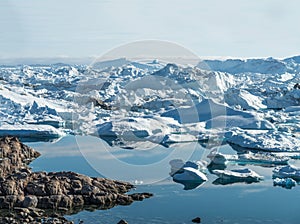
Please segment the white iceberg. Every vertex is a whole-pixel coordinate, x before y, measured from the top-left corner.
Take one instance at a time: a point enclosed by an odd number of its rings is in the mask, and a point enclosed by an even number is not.
[[[208,180],[205,174],[200,171],[197,169],[190,167],[184,167],[183,169],[182,167],[182,172],[174,174],[173,176],[173,180],[177,182],[191,182],[200,183],[204,182]]]
[[[176,109],[171,110],[161,114],[162,117],[170,117],[176,120],[181,124],[192,123],[207,121],[213,118],[221,116],[239,116],[243,118],[255,118],[253,117],[255,116],[250,113],[233,109],[229,107],[216,102],[214,100],[210,99],[204,99],[199,103],[198,103],[191,107],[183,107]]]
[[[229,105],[232,106],[239,106],[243,109],[251,110],[252,109],[257,110],[261,109],[265,109],[268,107],[262,103],[264,99],[261,97],[254,95],[243,89],[230,88],[232,89],[228,89],[224,95],[225,102]]]
[[[298,168],[292,165],[289,165],[281,167],[276,167],[273,171],[273,177],[276,178],[291,178],[297,181],[300,181],[300,168]]]
[[[210,159],[213,164],[220,165],[225,165],[229,163],[234,163],[244,165],[244,164],[265,165],[287,165],[289,158],[289,157],[284,156],[266,152],[259,152],[253,153],[255,152],[248,151],[245,153],[240,153],[237,155],[233,155],[225,154],[215,151],[213,151],[209,153],[207,157]]]
[[[254,182],[258,182],[264,178],[255,172],[247,168],[244,169],[226,170],[213,170],[213,173],[219,177],[219,179],[221,179],[225,181],[228,181],[228,183],[241,182],[245,182],[249,183]]]
[[[248,152],[246,153],[238,154],[238,156],[237,163],[242,164],[249,164],[268,165],[287,165],[289,160],[289,158],[284,156],[278,155],[272,153],[264,152],[258,152],[254,153],[252,152]]]
[[[96,125],[96,132],[92,135],[98,136],[109,143],[111,145],[116,145],[115,142],[119,142],[121,144],[126,144],[131,141],[148,141],[154,144],[159,144],[167,147],[172,144],[179,143],[197,142],[199,137],[189,133],[188,132],[189,129],[182,127],[178,122],[171,118],[162,117],[154,116],[145,116],[143,117],[135,117],[119,119],[112,120],[101,124]]]

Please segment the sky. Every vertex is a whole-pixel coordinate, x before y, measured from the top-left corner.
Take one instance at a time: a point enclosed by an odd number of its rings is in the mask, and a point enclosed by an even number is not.
[[[112,0],[0,0],[0,58],[21,58],[32,57],[36,58],[49,57],[86,57],[102,55],[114,48],[134,41],[149,40],[154,39],[176,43],[190,50],[199,56],[264,57],[271,56],[277,58],[286,57],[300,54],[300,31],[299,27],[300,15],[299,11],[300,1],[290,0],[200,0]]]

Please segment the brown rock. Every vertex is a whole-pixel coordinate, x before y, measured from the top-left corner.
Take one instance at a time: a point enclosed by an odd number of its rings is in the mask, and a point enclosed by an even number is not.
[[[13,181],[6,181],[2,182],[2,190],[5,196],[6,195],[12,195],[17,194],[16,189],[16,183]]]
[[[46,185],[46,191],[48,195],[56,195],[61,194],[60,183],[58,180],[50,180]]]
[[[37,206],[38,202],[38,200],[36,196],[32,195],[29,195],[25,197],[23,203],[23,207],[27,208],[32,207],[30,208],[35,208]]]

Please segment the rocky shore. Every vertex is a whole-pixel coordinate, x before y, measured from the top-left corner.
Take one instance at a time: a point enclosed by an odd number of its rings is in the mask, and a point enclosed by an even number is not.
[[[135,201],[140,201],[153,195],[149,193],[142,193],[126,194],[135,187],[130,183],[95,177],[90,177],[72,172],[32,172],[29,166],[29,162],[41,155],[38,152],[20,142],[17,138],[11,137],[0,138],[0,151],[1,161],[0,166],[1,170],[0,177],[0,223],[70,223],[62,217],[66,214],[72,214],[87,208],[102,209],[106,209],[111,208],[117,205],[128,205]]]

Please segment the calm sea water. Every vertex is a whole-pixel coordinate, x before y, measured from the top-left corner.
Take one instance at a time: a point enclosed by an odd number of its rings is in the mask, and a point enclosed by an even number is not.
[[[217,177],[208,173],[209,181],[195,189],[189,190],[183,190],[183,185],[173,182],[169,176],[170,168],[167,161],[176,158],[181,158],[193,160],[207,160],[206,155],[211,150],[202,148],[198,143],[179,145],[170,148],[154,147],[137,150],[128,150],[110,147],[105,143],[97,138],[68,136],[55,143],[27,143],[41,152],[42,156],[34,161],[31,165],[35,171],[41,170],[52,171],[70,170],[91,176],[100,176],[129,181],[138,184],[136,189],[131,192],[149,192],[154,193],[154,197],[140,202],[135,202],[129,206],[118,206],[108,210],[85,211],[66,217],[78,223],[80,219],[87,223],[117,223],[120,219],[124,219],[130,223],[192,223],[191,220],[196,217],[201,217],[203,223],[233,223],[248,224],[259,223],[299,223],[300,217],[300,187],[298,186],[290,190],[279,187],[273,187],[271,176],[273,168],[269,168],[257,166],[247,166],[265,177],[263,182],[250,184],[238,183],[230,185],[216,185],[212,183]],[[222,152],[233,153],[232,149],[228,145],[220,148]],[[300,165],[298,161],[291,161],[293,163]],[[228,168],[237,168],[237,165]]]

